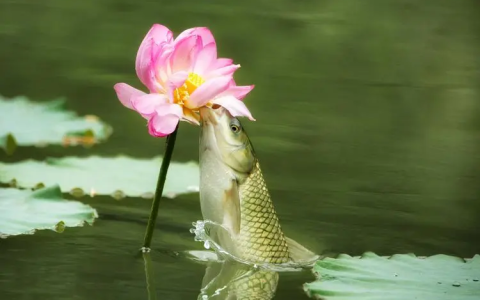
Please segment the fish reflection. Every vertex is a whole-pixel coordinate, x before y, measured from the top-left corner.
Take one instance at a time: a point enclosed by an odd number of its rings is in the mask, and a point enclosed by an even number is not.
[[[222,262],[210,262],[207,267],[202,283],[202,287],[198,299],[205,300],[209,299],[216,300],[268,300],[273,298],[276,291],[279,278],[279,274],[274,271],[257,268],[230,260]]]

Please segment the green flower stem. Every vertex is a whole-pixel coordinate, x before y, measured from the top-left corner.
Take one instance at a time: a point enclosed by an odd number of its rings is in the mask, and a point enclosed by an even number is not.
[[[166,139],[166,146],[164,158],[163,158],[157,183],[154,199],[152,206],[150,215],[145,236],[144,240],[143,251],[149,251],[157,217],[161,197],[162,197],[165,181],[175,144],[178,128],[178,124],[176,128]]]

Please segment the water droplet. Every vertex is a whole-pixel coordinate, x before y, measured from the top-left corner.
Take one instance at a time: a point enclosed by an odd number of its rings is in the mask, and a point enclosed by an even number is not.
[[[120,200],[126,197],[125,193],[124,192],[120,190],[118,190],[114,191],[111,195],[111,197],[112,197],[117,200]]]
[[[33,188],[33,190],[38,190],[44,188],[45,186],[44,184],[40,182],[41,183],[37,183]]]
[[[478,278],[474,278],[473,281],[478,282],[480,280]]]
[[[210,243],[207,239],[204,243],[204,247],[207,249],[210,249]]]
[[[455,287],[459,287],[462,285],[458,282],[455,282],[451,285]]]
[[[188,192],[199,192],[199,186],[188,186],[187,189]]]
[[[48,146],[48,143],[43,141],[40,141],[36,143],[35,146],[39,148],[44,148]]]
[[[150,192],[145,192],[147,193],[143,193],[140,197],[146,199],[152,199],[154,196],[154,194]]]
[[[17,180],[16,179],[12,179],[8,184],[11,186],[9,187],[17,187]]]
[[[15,151],[17,147],[17,143],[13,135],[9,133],[6,137],[5,139],[6,143],[4,149],[7,155],[12,155]]]
[[[162,196],[166,198],[172,199],[176,197],[177,195],[176,193],[172,192],[167,192],[169,193],[164,193]]]
[[[87,122],[96,123],[94,122],[99,122],[99,120],[98,116],[94,115],[85,115],[85,117],[84,117]]]
[[[70,192],[71,195],[77,198],[79,198],[85,195],[83,190],[82,189],[77,187],[78,188],[73,188]]]
[[[62,221],[59,222],[55,225],[54,230],[59,233],[63,233],[65,229],[65,223]]]

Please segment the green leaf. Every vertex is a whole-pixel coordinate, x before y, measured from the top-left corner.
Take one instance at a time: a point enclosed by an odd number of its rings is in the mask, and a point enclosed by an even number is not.
[[[75,227],[82,226],[86,222],[91,225],[98,216],[96,210],[89,206],[77,201],[70,201],[62,198],[62,194],[58,186],[52,186],[35,191],[27,190],[21,190],[13,188],[0,188],[0,238],[4,238],[11,236],[25,234],[32,234],[37,230],[42,230],[47,229],[62,232],[67,227]]]
[[[0,96],[0,147],[4,148],[6,152],[13,151],[12,145],[27,146],[42,146],[50,144],[61,144],[65,146],[69,146],[82,145],[89,146],[107,139],[112,131],[111,127],[92,115],[81,117],[77,116],[74,112],[64,110],[63,106],[65,101],[62,99],[41,103],[32,102],[25,97],[21,96],[10,99]]]
[[[304,284],[304,287],[308,294],[319,299],[332,300],[403,300],[407,299],[428,300],[478,300],[480,293],[480,255],[476,255],[471,259],[465,259],[440,254],[425,258],[418,257],[410,254],[397,254],[390,257],[381,257],[368,251],[361,258],[342,255],[336,259],[328,258],[318,261],[313,270],[318,277],[316,282]]]
[[[158,157],[150,159],[136,159],[124,156],[108,157],[91,156],[86,158],[70,157],[58,158],[48,158],[44,161],[27,160],[15,163],[0,163],[0,182],[7,183],[15,182],[18,187],[32,188],[40,184],[47,186],[58,184],[63,192],[69,192],[75,195],[92,194],[111,195],[118,199],[126,196],[152,198],[155,190],[162,158]],[[194,162],[180,163],[171,161],[164,189],[164,196],[172,198],[179,194],[198,191],[199,179],[199,166]]]

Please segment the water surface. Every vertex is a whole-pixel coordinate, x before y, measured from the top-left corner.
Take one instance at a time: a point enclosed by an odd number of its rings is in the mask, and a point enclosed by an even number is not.
[[[67,96],[67,108],[82,114],[94,114],[113,125],[115,132],[108,142],[90,149],[53,147],[19,149],[12,158],[0,153],[0,161],[16,161],[28,158],[124,154],[136,157],[151,157],[163,152],[164,140],[150,138],[143,119],[120,105],[111,86],[118,81],[141,87],[134,71],[134,61],[138,46],[153,22],[166,24],[176,32],[194,26],[209,26],[215,34],[221,56],[233,58],[243,66],[236,74],[238,84],[256,84],[255,90],[245,100],[258,122],[244,121],[256,149],[285,233],[318,253],[328,254],[347,253],[355,256],[369,250],[382,255],[413,252],[418,255],[448,254],[469,257],[480,252],[480,153],[479,50],[480,8],[476,1],[341,0],[331,1],[245,1],[228,4],[221,0],[169,2],[162,1],[104,0],[66,1],[3,0],[0,4],[0,94],[11,97],[22,94],[39,101]],[[151,202],[147,200],[130,198],[118,201],[108,197],[84,197],[83,201],[97,208],[101,216],[93,227],[68,229],[62,234],[48,232],[0,240],[0,299],[147,299],[143,258],[136,252],[141,245]],[[195,299],[200,290],[206,267],[174,253],[202,248],[189,231],[192,222],[201,219],[198,195],[189,195],[162,202],[152,253],[156,292],[159,299]],[[177,161],[198,160],[198,129],[182,123],[174,156]],[[309,273],[281,273],[276,299],[303,299],[302,284],[315,278]]]

